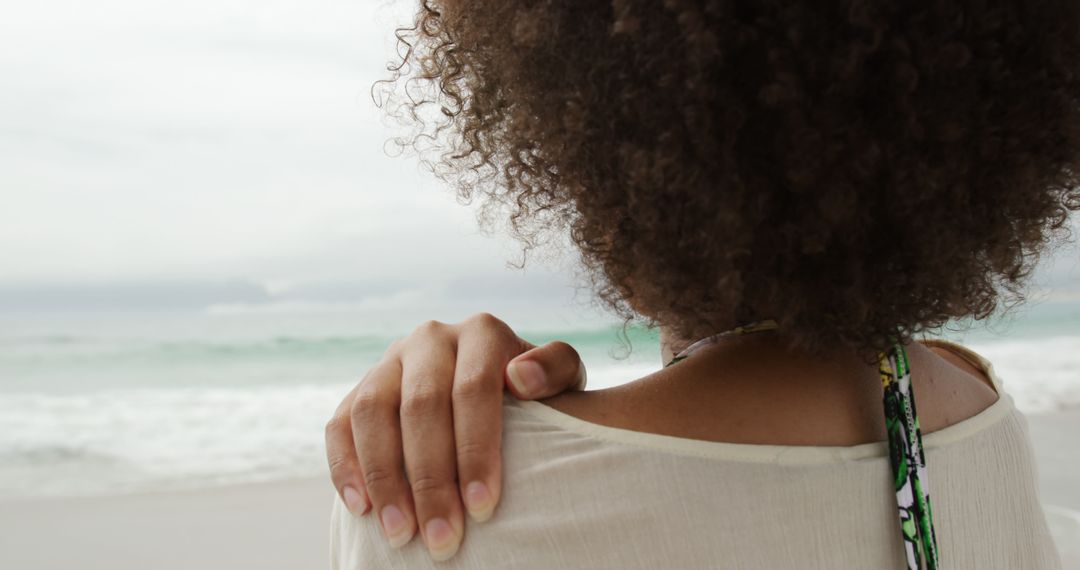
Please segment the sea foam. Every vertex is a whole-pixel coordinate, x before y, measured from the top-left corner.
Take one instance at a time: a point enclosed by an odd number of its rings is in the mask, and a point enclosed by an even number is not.
[[[169,338],[127,340],[69,335],[6,337],[0,345],[0,497],[94,495],[204,486],[325,475],[324,426],[338,403],[380,355],[390,337],[368,336],[291,336],[257,330],[248,336],[197,340]],[[1019,408],[1030,415],[1080,407],[1080,336],[1059,335],[1050,337],[979,340],[965,344],[989,359]],[[581,353],[589,370],[589,389],[609,387],[649,374],[661,367],[655,341],[635,341],[634,358],[619,360],[610,355],[619,352],[615,336],[609,332],[566,336]]]

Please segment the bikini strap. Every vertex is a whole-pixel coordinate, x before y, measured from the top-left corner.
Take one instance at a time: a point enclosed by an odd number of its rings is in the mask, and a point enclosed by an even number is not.
[[[928,570],[936,570],[938,566],[938,554],[926,473],[925,458],[911,379],[910,364],[907,353],[902,344],[896,342],[885,352],[879,355],[879,372],[883,387],[883,401],[899,519],[908,569],[920,570],[924,559]]]

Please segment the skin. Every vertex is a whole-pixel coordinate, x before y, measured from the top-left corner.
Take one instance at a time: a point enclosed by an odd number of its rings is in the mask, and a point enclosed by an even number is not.
[[[434,559],[444,560],[454,555],[464,535],[464,509],[478,522],[489,519],[501,495],[501,444],[504,386],[515,398],[540,399],[572,388],[584,389],[586,372],[576,351],[566,343],[554,342],[538,347],[519,338],[503,321],[482,312],[454,325],[430,320],[390,346],[381,359],[345,397],[326,426],[326,446],[332,481],[349,510],[358,517],[375,512],[390,543],[397,548],[409,542],[419,530]],[[531,386],[523,383],[519,368],[539,371],[539,383]]]
[[[434,560],[446,560],[455,554],[464,536],[463,504],[478,523],[491,517],[501,494],[501,406],[505,388],[521,399],[544,399],[545,404],[585,420],[613,427],[701,440],[756,444],[849,446],[886,439],[876,367],[840,350],[812,358],[783,351],[767,332],[729,339],[702,349],[680,364],[615,388],[584,392],[584,368],[574,348],[558,341],[538,348],[517,337],[506,324],[485,312],[453,325],[429,321],[392,345],[382,359],[346,397],[327,426],[327,450],[334,485],[356,517],[378,512],[388,541],[398,547],[410,541],[418,528]],[[912,380],[924,433],[929,433],[974,416],[998,399],[990,381],[982,371],[947,348],[912,342],[906,346],[912,366]],[[543,381],[531,390],[521,389],[519,364],[536,364]],[[689,344],[661,328],[663,361]],[[402,513],[400,531],[387,524],[385,510],[393,505]],[[488,493],[477,493],[473,482],[482,482]],[[797,378],[809,390],[792,384],[790,378]]]
[[[545,400],[545,404],[588,421],[619,428],[701,440],[750,444],[848,446],[887,439],[881,407],[881,387],[876,365],[865,364],[853,354],[839,351],[813,358],[783,351],[768,333],[756,333],[703,348],[684,361],[633,382],[604,390],[562,394]],[[912,368],[913,390],[917,397],[922,431],[927,434],[971,417],[994,403],[998,396],[984,373],[948,349],[912,342],[906,345]]]

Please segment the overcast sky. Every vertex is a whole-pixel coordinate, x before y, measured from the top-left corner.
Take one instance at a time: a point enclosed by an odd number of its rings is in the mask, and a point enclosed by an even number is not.
[[[413,3],[364,0],[97,0],[37,0],[0,6],[0,289],[30,304],[34,292],[53,290],[52,297],[143,283],[248,283],[257,293],[234,291],[230,299],[290,298],[290,292],[305,291],[321,298],[349,297],[353,291],[390,296],[409,290],[422,295],[425,287],[478,288],[496,296],[511,287],[523,294],[569,298],[571,280],[537,263],[527,275],[504,267],[518,251],[510,239],[478,235],[471,211],[462,207],[411,159],[386,157],[383,143],[394,134],[370,99],[369,90],[393,52],[392,29],[409,18]],[[1080,280],[1073,249],[1066,268],[1057,270],[1051,281],[1073,288]]]
[[[0,287],[72,291],[79,286],[153,282],[253,282],[276,296],[324,282],[339,282],[381,290],[406,283],[522,278],[504,266],[518,251],[509,239],[479,235],[470,210],[462,206],[412,159],[386,156],[383,143],[394,134],[368,93],[393,53],[392,30],[411,16],[411,3],[362,0],[266,1],[48,0],[8,5],[0,11],[0,193]]]

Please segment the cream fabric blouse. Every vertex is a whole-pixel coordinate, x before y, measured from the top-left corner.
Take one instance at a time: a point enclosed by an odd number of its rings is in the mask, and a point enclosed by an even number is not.
[[[504,494],[492,520],[480,525],[466,518],[466,538],[456,556],[445,563],[431,561],[419,535],[399,550],[387,545],[375,516],[353,517],[337,498],[331,520],[331,565],[334,570],[390,568],[531,569],[903,569],[905,564],[885,441],[845,447],[759,445],[710,442],[619,429],[588,422],[539,403],[507,399],[504,408]],[[988,360],[962,346],[946,344],[987,372],[1000,396],[997,402],[975,416],[923,437],[942,570],[1061,569],[1040,502],[1026,418],[1016,409]]]

